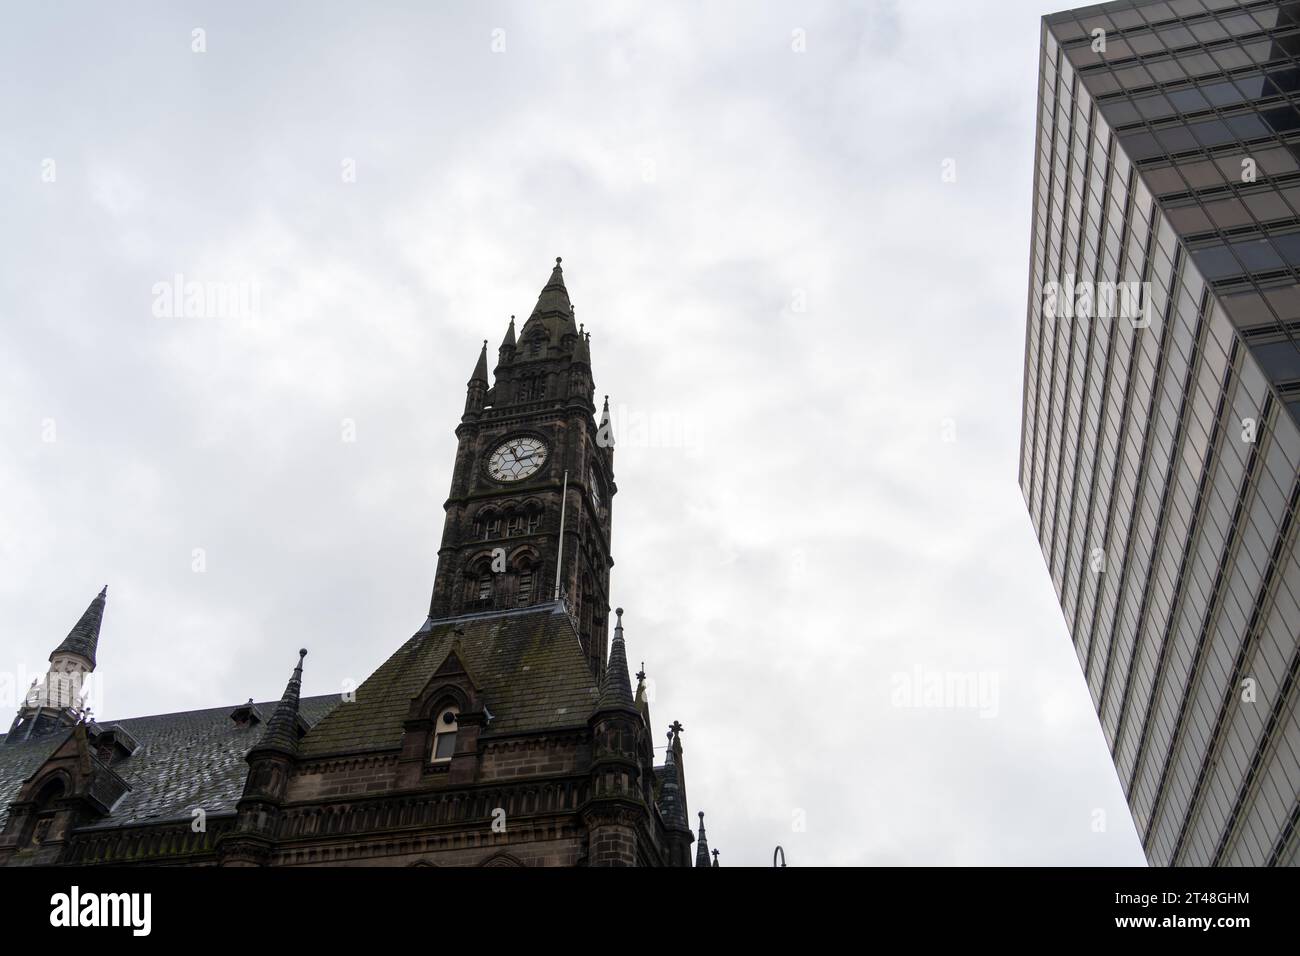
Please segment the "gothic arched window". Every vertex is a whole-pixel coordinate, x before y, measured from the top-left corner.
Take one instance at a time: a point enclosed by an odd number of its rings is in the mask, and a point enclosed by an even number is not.
[[[479,573],[477,584],[476,599],[482,601],[491,599],[493,590],[493,576],[489,571],[485,570]]]
[[[449,761],[454,754],[457,736],[459,708],[453,703],[437,709],[430,755],[430,762],[437,763]]]
[[[530,565],[520,569],[518,576],[517,600],[518,606],[526,606],[532,603],[534,580],[534,572]]]

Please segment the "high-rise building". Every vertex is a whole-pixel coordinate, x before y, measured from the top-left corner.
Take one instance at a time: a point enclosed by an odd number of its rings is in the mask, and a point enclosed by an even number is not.
[[[1300,554],[1296,517],[1300,480],[1300,2],[1226,2],[1222,0],[1112,2],[1047,16],[1042,23],[1031,257],[1019,478],[1027,506],[1147,857],[1155,865],[1295,865],[1300,815],[1300,726],[1296,681],[1300,660]]]
[[[301,697],[304,649],[280,700],[112,721],[94,719],[85,708],[85,687],[93,679],[106,601],[102,591],[51,657],[47,678],[35,683],[0,745],[0,865],[101,864],[268,866],[372,865],[501,866],[714,866],[699,813],[699,839],[693,854],[680,723],[667,724],[663,763],[657,766],[645,671],[631,683],[620,607],[611,641],[607,633],[614,448],[607,400],[597,421],[588,333],[575,323],[559,260],[517,338],[512,318],[490,382],[485,341],[468,383],[428,619],[366,681],[337,695]]]

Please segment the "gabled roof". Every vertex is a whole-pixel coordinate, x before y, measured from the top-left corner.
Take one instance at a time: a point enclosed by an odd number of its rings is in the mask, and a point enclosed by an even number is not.
[[[356,700],[341,705],[317,725],[299,742],[299,753],[304,760],[328,755],[398,749],[411,700],[419,695],[448,654],[460,628],[460,655],[492,717],[481,736],[521,732],[537,732],[585,725],[599,691],[587,665],[573,623],[558,602],[509,611],[490,612],[428,622],[356,689]]]
[[[248,769],[244,754],[263,737],[265,726],[240,727],[231,717],[231,705],[222,707],[113,721],[97,720],[98,727],[122,726],[139,744],[130,756],[112,764],[112,769],[131,787],[107,818],[92,825],[97,828],[189,818],[193,807],[201,807],[209,814],[232,812],[242,792]],[[6,742],[0,736],[0,829],[7,820],[8,808],[24,781],[31,777],[67,738],[70,731],[35,740]],[[301,699],[298,713],[312,724],[339,702],[338,694]],[[264,712],[272,711],[278,702],[257,704]]]

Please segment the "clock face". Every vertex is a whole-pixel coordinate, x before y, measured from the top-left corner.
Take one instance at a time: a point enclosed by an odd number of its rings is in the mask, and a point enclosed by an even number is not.
[[[547,459],[547,449],[544,442],[535,437],[518,437],[509,439],[498,446],[492,453],[487,464],[488,474],[497,481],[508,482],[521,480],[535,474]]]

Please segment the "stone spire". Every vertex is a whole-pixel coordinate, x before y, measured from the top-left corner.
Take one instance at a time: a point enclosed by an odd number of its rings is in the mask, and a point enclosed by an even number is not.
[[[298,750],[298,739],[299,707],[303,661],[307,653],[305,648],[300,650],[298,662],[268,723],[265,733],[252,752],[274,751],[291,756],[296,755]]]
[[[467,391],[465,407],[462,421],[471,420],[478,417],[483,411],[489,387],[486,350],[487,340],[485,339],[471,377],[467,384]]]
[[[506,333],[499,348],[499,359],[503,361],[512,356],[516,348],[515,316],[512,313]]]
[[[469,383],[481,382],[486,386],[488,383],[487,356],[486,349],[487,345],[487,341],[485,338],[473,373]]]
[[[555,265],[547,283],[542,290],[530,318],[552,314],[558,315],[566,319],[571,319],[572,307],[564,280],[561,266],[562,258],[557,256]]]
[[[613,710],[626,710],[637,711],[631,691],[622,624],[623,608],[616,608],[617,621],[596,707],[596,711]]]
[[[660,808],[666,824],[672,828],[690,833],[684,807],[682,803],[674,754],[675,734],[671,729],[668,734],[668,745],[664,768],[664,776],[660,797]],[[689,855],[684,864],[689,866]]]
[[[710,854],[706,836],[704,820],[704,811],[698,812],[699,822],[696,860],[695,867],[710,867]]]
[[[56,656],[63,654],[71,654],[80,656],[88,662],[92,671],[95,667],[97,646],[106,600],[106,584],[83,614],[80,619],[60,645],[54,651],[49,658],[52,662]]]
[[[591,359],[589,347],[589,335],[580,327],[578,340],[572,360],[574,364],[582,364],[590,368],[591,363]]]
[[[613,448],[615,443],[610,420],[609,403],[609,396],[605,394],[602,416],[597,432],[597,442],[602,447]]]

